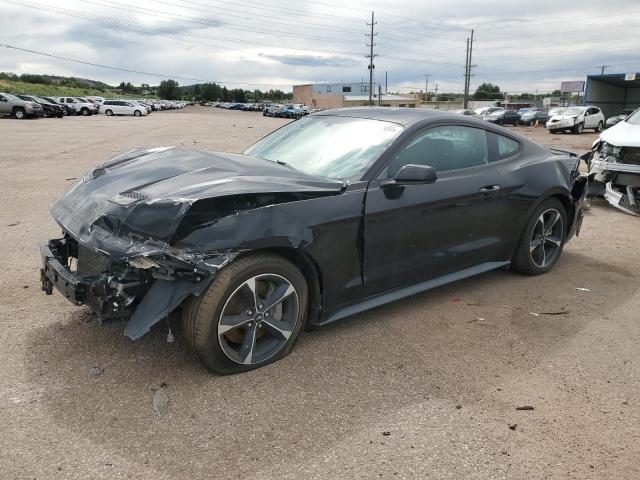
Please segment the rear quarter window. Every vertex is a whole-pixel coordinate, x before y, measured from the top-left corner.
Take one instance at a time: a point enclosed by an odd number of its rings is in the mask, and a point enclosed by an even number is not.
[[[491,149],[492,150],[491,161],[497,161],[509,158],[515,156],[520,152],[521,148],[520,142],[506,136],[492,132],[489,132],[489,137]]]

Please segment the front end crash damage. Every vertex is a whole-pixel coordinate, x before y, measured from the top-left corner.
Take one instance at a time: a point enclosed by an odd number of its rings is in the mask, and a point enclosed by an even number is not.
[[[589,168],[588,176],[590,184],[589,191],[590,196],[603,196],[609,204],[627,213],[635,215],[640,215],[640,147],[630,146],[616,146],[600,139],[594,143],[591,151],[582,156]]]
[[[263,221],[246,223],[262,231],[243,232],[244,238],[261,238],[273,223],[271,207],[278,204],[339,193],[343,188],[342,182],[324,182],[311,178],[305,179],[271,162],[230,154],[218,154],[167,147],[148,149],[137,149],[109,160],[97,167],[66,190],[51,206],[52,216],[63,230],[63,237],[45,242],[41,247],[43,265],[41,271],[42,289],[49,295],[55,288],[74,304],[90,306],[100,320],[129,319],[124,333],[135,341],[189,297],[201,295],[215,277],[216,273],[245,250],[240,241],[228,232],[228,225],[235,225],[238,215],[249,214]]]
[[[232,260],[238,253],[231,253],[203,256],[166,253],[152,256],[135,256],[127,259],[117,260],[104,253],[92,251],[66,233],[63,238],[50,240],[41,245],[41,254],[43,261],[41,272],[42,289],[50,295],[54,287],[73,303],[90,307],[96,314],[100,321],[112,319],[130,319],[124,333],[135,340],[147,333],[152,326],[165,317],[191,295],[199,296],[209,284],[216,271]]]

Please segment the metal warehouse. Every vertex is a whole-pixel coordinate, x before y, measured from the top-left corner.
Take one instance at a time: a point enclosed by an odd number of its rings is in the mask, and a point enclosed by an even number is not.
[[[606,117],[609,117],[617,114],[624,109],[635,109],[640,107],[640,74],[636,73],[617,73],[613,74],[591,75],[587,76],[584,99],[585,105],[594,105],[601,108]]]

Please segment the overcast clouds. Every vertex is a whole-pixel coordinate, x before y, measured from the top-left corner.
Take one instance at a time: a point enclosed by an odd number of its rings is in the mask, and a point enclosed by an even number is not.
[[[639,71],[640,2],[636,0],[596,1],[572,1],[452,0],[448,2],[385,1],[291,0],[87,0],[0,0],[0,43],[100,64],[179,77],[225,82],[229,88],[282,88],[289,91],[292,84],[327,81],[352,81],[368,77],[365,38],[371,9],[376,11],[376,78],[384,82],[384,71],[389,71],[389,90],[403,91],[424,86],[424,74],[430,73],[429,85],[447,91],[462,89],[465,42],[471,28],[475,28],[474,75],[472,87],[486,80],[499,84],[506,92],[549,91],[559,87],[559,81],[581,79],[598,65],[611,65],[609,72]],[[109,70],[0,48],[0,71],[70,75],[96,79],[115,84],[122,82],[158,84],[161,78]],[[180,79],[179,84],[195,83]]]

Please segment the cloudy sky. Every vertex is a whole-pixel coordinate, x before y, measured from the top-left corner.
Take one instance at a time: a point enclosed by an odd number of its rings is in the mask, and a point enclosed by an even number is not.
[[[0,0],[0,44],[107,66],[171,76],[184,85],[201,81],[219,81],[231,88],[281,88],[288,91],[294,83],[357,81],[368,77],[367,23],[375,10],[375,49],[376,80],[383,81],[387,70],[390,91],[406,92],[423,88],[428,73],[430,91],[437,84],[440,91],[462,91],[466,38],[475,29],[472,88],[484,81],[496,83],[507,92],[548,91],[558,88],[561,80],[582,80],[587,74],[599,72],[598,65],[609,65],[606,72],[640,71],[640,2],[636,0],[535,0],[451,0],[447,1],[371,0],[319,0]],[[0,47],[0,71],[69,75],[101,80],[114,85],[123,81],[157,84],[163,77],[107,69]]]

